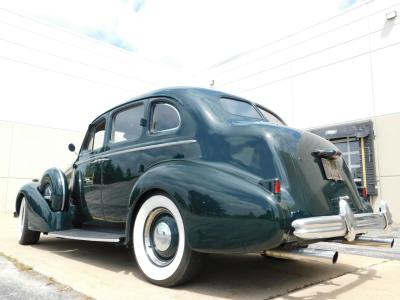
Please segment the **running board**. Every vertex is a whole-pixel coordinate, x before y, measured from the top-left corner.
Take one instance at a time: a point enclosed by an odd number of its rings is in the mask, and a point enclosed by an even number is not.
[[[90,230],[78,229],[71,229],[69,230],[57,231],[49,232],[47,235],[61,238],[78,240],[89,241],[103,242],[114,243],[118,243],[122,242],[125,237],[121,234],[116,233],[104,232]]]

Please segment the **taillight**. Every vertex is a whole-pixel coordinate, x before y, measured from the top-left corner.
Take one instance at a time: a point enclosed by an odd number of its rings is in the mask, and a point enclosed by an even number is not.
[[[274,192],[275,194],[279,194],[281,191],[281,183],[279,179],[276,179],[274,182]]]
[[[281,192],[281,183],[279,179],[277,178],[273,179],[265,180],[262,180],[258,183],[263,186],[273,193],[276,194],[280,194]]]

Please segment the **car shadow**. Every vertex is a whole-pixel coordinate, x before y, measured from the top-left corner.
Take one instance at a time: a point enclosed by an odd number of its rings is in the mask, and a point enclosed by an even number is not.
[[[353,266],[339,263],[335,265],[284,260],[278,260],[255,255],[205,255],[199,275],[191,282],[173,289],[187,291],[206,296],[240,299],[265,299],[277,296],[283,296],[290,292],[309,286],[355,271],[359,279],[343,287],[339,287],[333,292],[339,294],[355,288],[363,282],[372,278],[371,274],[357,273],[357,268]],[[120,274],[126,275],[127,280],[135,279],[145,281],[135,261],[132,251],[125,247],[104,243],[68,240],[50,237],[42,237],[39,244],[32,247],[70,259]],[[307,299],[326,299],[329,295],[319,294]],[[284,299],[303,299],[288,296]]]
[[[316,300],[335,299],[339,296],[356,288],[362,285],[367,281],[382,277],[376,275],[377,271],[373,269],[359,269],[352,273],[351,278],[347,281],[345,285],[341,285],[334,282],[330,280],[326,281],[322,284],[323,286],[323,290],[319,289],[318,291],[314,290],[302,291],[298,294],[294,293],[290,295],[282,295],[279,299],[296,300]]]

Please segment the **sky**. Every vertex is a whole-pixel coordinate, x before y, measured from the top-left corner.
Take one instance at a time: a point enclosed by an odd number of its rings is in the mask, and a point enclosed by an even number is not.
[[[84,0],[2,0],[3,6],[52,25],[59,26],[124,49],[155,61],[165,63],[188,72],[200,71],[247,50],[255,48],[323,20],[366,0],[281,0],[277,1],[265,0],[200,0]]]

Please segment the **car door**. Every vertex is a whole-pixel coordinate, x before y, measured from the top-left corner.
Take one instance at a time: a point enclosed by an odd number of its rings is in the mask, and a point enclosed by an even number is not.
[[[80,205],[86,210],[89,215],[89,219],[96,220],[104,220],[104,215],[102,205],[102,164],[104,159],[99,156],[103,149],[106,125],[106,118],[102,117],[90,125],[80,152],[78,159],[75,164],[76,172],[80,173],[78,177],[82,178],[83,192],[82,200],[80,198]]]
[[[102,196],[105,218],[107,222],[124,224],[127,216],[129,197],[132,188],[142,171],[141,164],[141,151],[137,151],[142,141],[141,139],[146,123],[144,119],[145,101],[138,101],[119,108],[111,112],[109,128],[109,135],[107,139],[107,151],[102,154],[108,159],[103,161],[103,187]]]

